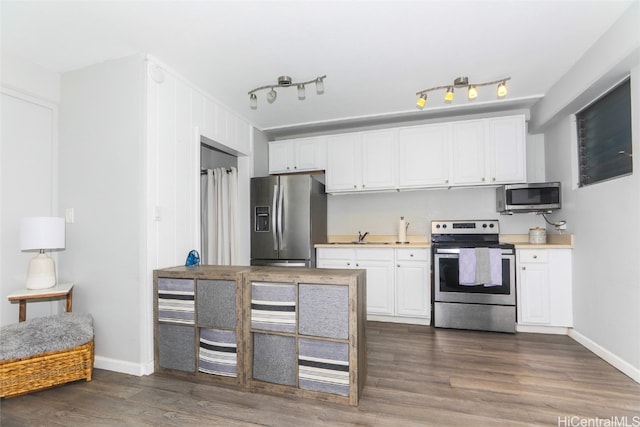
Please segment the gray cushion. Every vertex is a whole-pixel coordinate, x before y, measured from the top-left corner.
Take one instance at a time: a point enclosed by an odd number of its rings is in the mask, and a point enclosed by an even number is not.
[[[20,323],[3,326],[0,330],[0,360],[9,360],[26,358],[50,352],[68,349],[84,344],[92,340],[94,335],[93,328],[93,320],[91,314],[81,313],[64,313],[62,314],[32,319]]]

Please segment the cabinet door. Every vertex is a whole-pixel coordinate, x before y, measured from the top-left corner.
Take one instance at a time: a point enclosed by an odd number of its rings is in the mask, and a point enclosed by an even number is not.
[[[294,170],[299,171],[319,170],[324,169],[324,163],[322,157],[322,139],[318,137],[319,138],[306,138],[295,141],[294,148]]]
[[[546,263],[521,263],[519,274],[519,289],[518,298],[519,302],[518,319],[519,323],[534,324],[542,324],[546,325],[550,323],[549,275],[548,266]]]
[[[526,181],[525,135],[525,129],[524,116],[513,116],[488,120],[488,166],[489,174],[488,178],[490,183],[517,183]]]
[[[371,190],[392,189],[397,188],[397,169],[398,171],[397,157],[396,130],[384,130],[386,131],[366,132],[361,135],[361,153],[360,158],[362,162],[362,190]]]
[[[278,141],[274,142],[269,142],[269,171],[271,174],[276,173],[283,173],[290,172],[293,162],[293,145],[288,141]]]
[[[396,314],[400,316],[425,317],[430,317],[430,277],[428,263],[424,262],[408,261],[398,261],[396,268]]]
[[[367,297],[367,313],[371,314],[394,315],[394,302],[393,287],[394,289],[393,261],[356,260],[356,268],[366,269]]]
[[[361,163],[360,154],[360,145],[359,134],[353,134],[335,135],[327,138],[327,156],[326,179],[326,193],[357,191],[361,188],[361,171],[360,167]]]
[[[448,185],[449,179],[450,124],[432,125],[400,129],[398,133],[399,167],[399,188],[415,188]]]
[[[486,171],[485,162],[485,125],[484,121],[479,120],[454,123],[452,125],[452,177],[451,181],[453,185],[469,185],[484,184]]]

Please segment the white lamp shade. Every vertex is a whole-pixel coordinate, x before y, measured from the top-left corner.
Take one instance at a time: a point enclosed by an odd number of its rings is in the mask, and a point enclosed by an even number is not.
[[[65,222],[64,218],[54,217],[32,217],[21,219],[21,250],[26,251],[26,250],[61,249],[65,249]]]

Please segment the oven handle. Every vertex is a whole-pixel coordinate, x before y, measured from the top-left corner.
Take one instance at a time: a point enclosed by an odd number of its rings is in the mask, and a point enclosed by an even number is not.
[[[459,254],[460,252],[460,248],[439,248],[435,249],[435,254]],[[513,255],[514,252],[513,249],[502,249],[502,255]]]

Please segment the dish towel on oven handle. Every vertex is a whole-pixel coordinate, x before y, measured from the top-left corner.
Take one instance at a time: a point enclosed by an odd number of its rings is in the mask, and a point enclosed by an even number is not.
[[[460,248],[458,264],[459,268],[459,284],[463,286],[468,286],[483,285],[486,287],[502,285],[502,251],[498,248]]]

